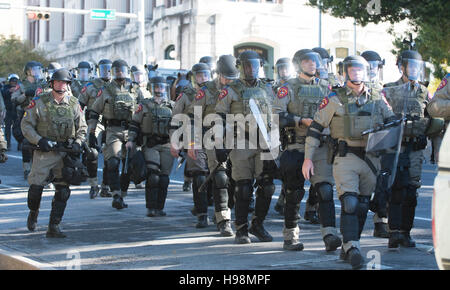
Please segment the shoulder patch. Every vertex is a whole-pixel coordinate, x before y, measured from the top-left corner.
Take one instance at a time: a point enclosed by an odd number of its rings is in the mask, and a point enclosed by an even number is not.
[[[43,91],[44,90],[40,87],[38,87],[35,92],[35,94],[36,96],[42,93]]]
[[[139,104],[135,112],[136,114],[142,111],[143,109],[143,105],[141,104]]]
[[[100,97],[102,95],[103,91],[103,89],[99,89],[98,93],[97,91],[97,96],[95,97]]]
[[[285,86],[284,86],[280,88],[279,89],[277,93],[277,97],[280,99],[281,99],[287,96],[288,94],[288,88]]]
[[[201,100],[205,95],[205,93],[203,89],[199,89],[197,92],[196,96],[195,94],[195,99],[197,100]]]
[[[320,104],[319,109],[320,110],[326,107],[329,103],[329,98],[327,97],[325,97]]]
[[[219,100],[221,100],[227,96],[228,94],[228,90],[227,88],[223,88],[220,93],[219,96]]]
[[[81,91],[81,93],[85,93],[87,89],[87,85],[83,86],[83,87]]]
[[[32,100],[31,101],[28,107],[26,108],[29,109],[33,109],[31,108],[35,107],[36,104],[34,99]]]
[[[179,101],[181,98],[183,94],[184,93],[180,93],[177,98],[176,101]]]
[[[438,91],[444,88],[448,83],[448,82],[447,78],[444,78],[441,82],[437,89],[435,90]]]

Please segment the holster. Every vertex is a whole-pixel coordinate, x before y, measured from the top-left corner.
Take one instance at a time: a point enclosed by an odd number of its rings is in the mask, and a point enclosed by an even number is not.
[[[338,147],[337,139],[334,139],[330,137],[332,136],[327,136],[327,141],[326,141],[328,149],[327,154],[327,162],[328,164],[332,164],[334,163],[334,159],[337,153]]]

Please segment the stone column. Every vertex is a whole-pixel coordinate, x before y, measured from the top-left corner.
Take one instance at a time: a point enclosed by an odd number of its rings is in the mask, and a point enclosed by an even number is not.
[[[81,35],[82,21],[82,16],[78,14],[70,14],[66,13],[64,16],[64,42],[68,43],[77,42]],[[81,9],[81,2],[73,0],[64,0],[65,8]]]
[[[118,12],[125,13],[127,12],[127,1],[129,0],[108,0],[106,9],[115,9],[117,13]],[[118,16],[115,20],[111,20],[106,22],[106,29],[110,31],[116,31],[122,29],[127,23],[128,19],[124,18],[119,18]]]
[[[50,35],[49,40],[49,45],[59,45],[62,40],[62,31],[63,25],[62,18],[63,20],[62,13],[52,13],[50,18],[49,25],[50,25],[49,32]],[[61,8],[63,3],[59,0],[50,0],[50,7]]]
[[[94,20],[90,19],[90,14],[86,14],[84,18],[84,35],[82,36],[90,38],[97,35],[103,31],[105,26],[105,20]],[[103,0],[85,0],[85,5],[84,9],[88,10],[93,9],[105,9]]]

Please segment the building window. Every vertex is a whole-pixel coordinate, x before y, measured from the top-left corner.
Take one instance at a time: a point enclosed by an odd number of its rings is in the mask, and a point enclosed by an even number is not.
[[[341,47],[337,47],[336,50],[336,58],[341,58],[343,59],[349,55],[349,49],[347,48]]]
[[[175,59],[176,54],[175,47],[174,45],[169,45],[165,50],[164,55],[164,59],[172,60],[176,60]]]

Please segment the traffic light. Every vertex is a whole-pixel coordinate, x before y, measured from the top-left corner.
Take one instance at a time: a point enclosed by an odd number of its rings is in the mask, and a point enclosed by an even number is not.
[[[48,12],[29,11],[28,11],[27,14],[28,19],[31,20],[46,20],[46,21],[50,20],[50,13]]]

